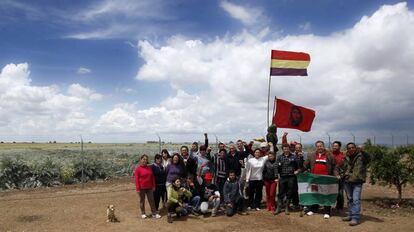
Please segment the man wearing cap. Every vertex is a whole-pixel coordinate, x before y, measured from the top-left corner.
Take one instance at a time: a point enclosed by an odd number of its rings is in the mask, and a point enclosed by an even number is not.
[[[197,179],[202,187],[202,194],[201,192],[202,198],[201,200],[202,202],[200,206],[200,211],[203,215],[207,213],[209,208],[212,208],[212,211],[211,216],[214,217],[217,215],[217,212],[220,205],[220,193],[218,188],[216,185],[212,184],[213,176],[210,172],[207,172],[204,177],[204,181],[199,175]]]

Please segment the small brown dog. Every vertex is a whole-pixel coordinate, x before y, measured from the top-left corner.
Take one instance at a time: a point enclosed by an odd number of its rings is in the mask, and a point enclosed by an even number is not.
[[[119,221],[115,215],[115,206],[113,205],[108,205],[107,210],[107,222],[119,222]]]

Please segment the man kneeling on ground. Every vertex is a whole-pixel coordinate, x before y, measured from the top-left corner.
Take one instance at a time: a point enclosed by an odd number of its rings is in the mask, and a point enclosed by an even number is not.
[[[214,217],[217,215],[217,212],[220,205],[220,195],[218,187],[216,185],[212,184],[213,175],[209,172],[207,172],[204,177],[204,181],[201,177],[202,176],[197,176],[197,179],[202,187],[202,202],[200,206],[200,210],[202,214],[206,214],[207,213],[209,208],[212,208],[212,211],[211,216]]]
[[[243,200],[243,196],[242,192],[244,188],[243,187],[241,181],[236,177],[236,173],[234,170],[230,170],[232,171],[229,171],[229,176],[226,182],[225,182],[223,190],[224,200],[226,207],[226,215],[229,216],[233,216],[236,212],[237,210],[241,215],[246,215],[246,212],[244,212]]]

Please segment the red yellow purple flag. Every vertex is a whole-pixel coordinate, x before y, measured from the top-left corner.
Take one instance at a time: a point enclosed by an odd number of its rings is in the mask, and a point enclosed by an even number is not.
[[[271,59],[271,65],[270,76],[307,76],[307,68],[310,62],[310,55],[306,53],[300,52],[295,52],[276,50],[272,50]]]

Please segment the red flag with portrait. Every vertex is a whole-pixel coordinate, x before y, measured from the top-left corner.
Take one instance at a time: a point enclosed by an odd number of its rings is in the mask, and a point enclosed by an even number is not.
[[[306,132],[310,131],[314,119],[316,114],[314,110],[300,106],[295,105],[292,103],[282,99],[276,99],[275,102],[276,107],[276,111],[273,117],[272,122],[274,124],[279,128],[284,128],[297,129]]]

